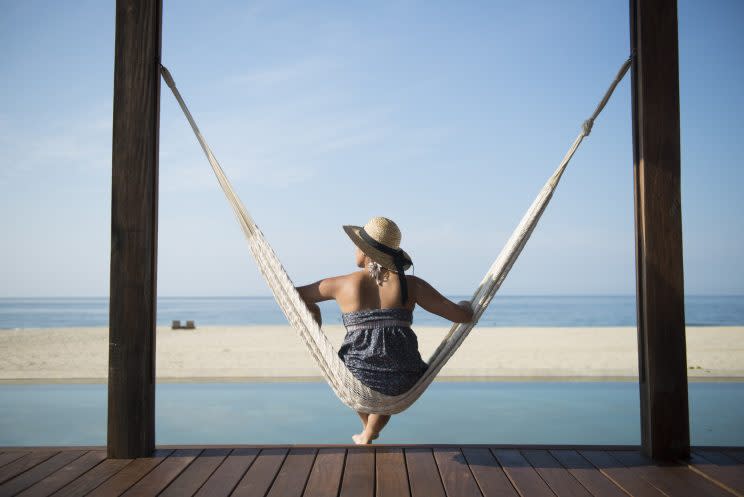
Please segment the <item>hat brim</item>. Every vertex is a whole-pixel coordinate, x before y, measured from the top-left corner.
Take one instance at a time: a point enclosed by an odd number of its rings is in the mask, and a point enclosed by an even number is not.
[[[392,256],[376,249],[370,245],[360,236],[359,232],[362,228],[361,226],[349,225],[343,225],[343,229],[355,245],[358,247],[367,255],[372,259],[387,269],[395,272],[397,270]],[[407,260],[413,260],[405,251],[401,249],[404,255]],[[403,267],[404,271],[411,267],[410,263],[406,262]]]

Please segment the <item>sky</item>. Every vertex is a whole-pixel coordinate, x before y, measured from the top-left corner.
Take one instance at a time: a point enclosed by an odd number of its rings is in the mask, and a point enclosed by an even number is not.
[[[447,295],[470,295],[589,116],[630,51],[627,0],[505,2],[381,1],[373,2],[213,1],[164,0],[162,55],[202,131],[241,198],[297,285],[356,270],[353,245],[340,226],[365,224],[373,215],[391,217],[403,231],[401,246],[413,257],[416,273]],[[110,264],[111,158],[115,1],[2,1],[0,24],[0,161],[0,297],[108,296]],[[741,203],[744,71],[742,62],[744,2],[679,0],[682,234],[685,294],[744,294],[744,207]],[[505,295],[634,295],[636,290],[630,85],[624,79],[567,169],[537,227],[499,291]],[[214,296],[269,295],[237,223],[198,144],[168,88],[161,88],[157,293],[162,296]]]

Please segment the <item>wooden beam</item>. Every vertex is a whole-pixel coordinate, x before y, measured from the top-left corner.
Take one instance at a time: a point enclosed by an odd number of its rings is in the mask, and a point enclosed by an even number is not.
[[[132,458],[149,456],[155,449],[155,344],[159,123],[160,73],[162,0],[117,0],[116,7],[112,163],[112,195],[110,285],[108,398],[108,458]]]
[[[677,0],[630,0],[631,49],[635,54],[631,70],[633,132],[635,229],[636,247],[638,347],[642,449],[645,454],[656,459],[664,459],[689,456],[689,426],[684,301],[680,187],[680,139],[677,11]]]

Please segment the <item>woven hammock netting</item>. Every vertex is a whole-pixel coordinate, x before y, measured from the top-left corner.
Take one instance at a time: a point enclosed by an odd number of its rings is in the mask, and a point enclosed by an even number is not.
[[[289,323],[303,341],[333,391],[343,403],[356,411],[381,414],[397,414],[411,406],[423,393],[473,329],[500,287],[536,227],[556,188],[566,167],[584,138],[589,135],[594,122],[630,66],[632,57],[625,61],[591,117],[584,122],[580,132],[558,166],[545,183],[475,290],[470,300],[474,313],[473,321],[466,323],[454,323],[446,335],[427,361],[428,369],[408,391],[396,396],[383,395],[361,383],[346,367],[321,327],[316,322],[285,269],[265,237],[236,194],[195,122],[168,70],[161,65],[161,74],[173,93],[191,126],[242,229],[260,272]]]

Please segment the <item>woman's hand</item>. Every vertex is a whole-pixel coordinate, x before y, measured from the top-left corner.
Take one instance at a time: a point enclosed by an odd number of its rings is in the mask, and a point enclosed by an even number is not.
[[[464,300],[459,302],[458,301],[458,305],[466,310],[469,314],[470,318],[467,322],[473,321],[472,320],[474,315],[474,311],[471,302],[466,300]]]
[[[316,303],[308,303],[307,306],[314,318],[318,325],[321,326],[322,324],[322,320],[321,311],[319,307]]]

